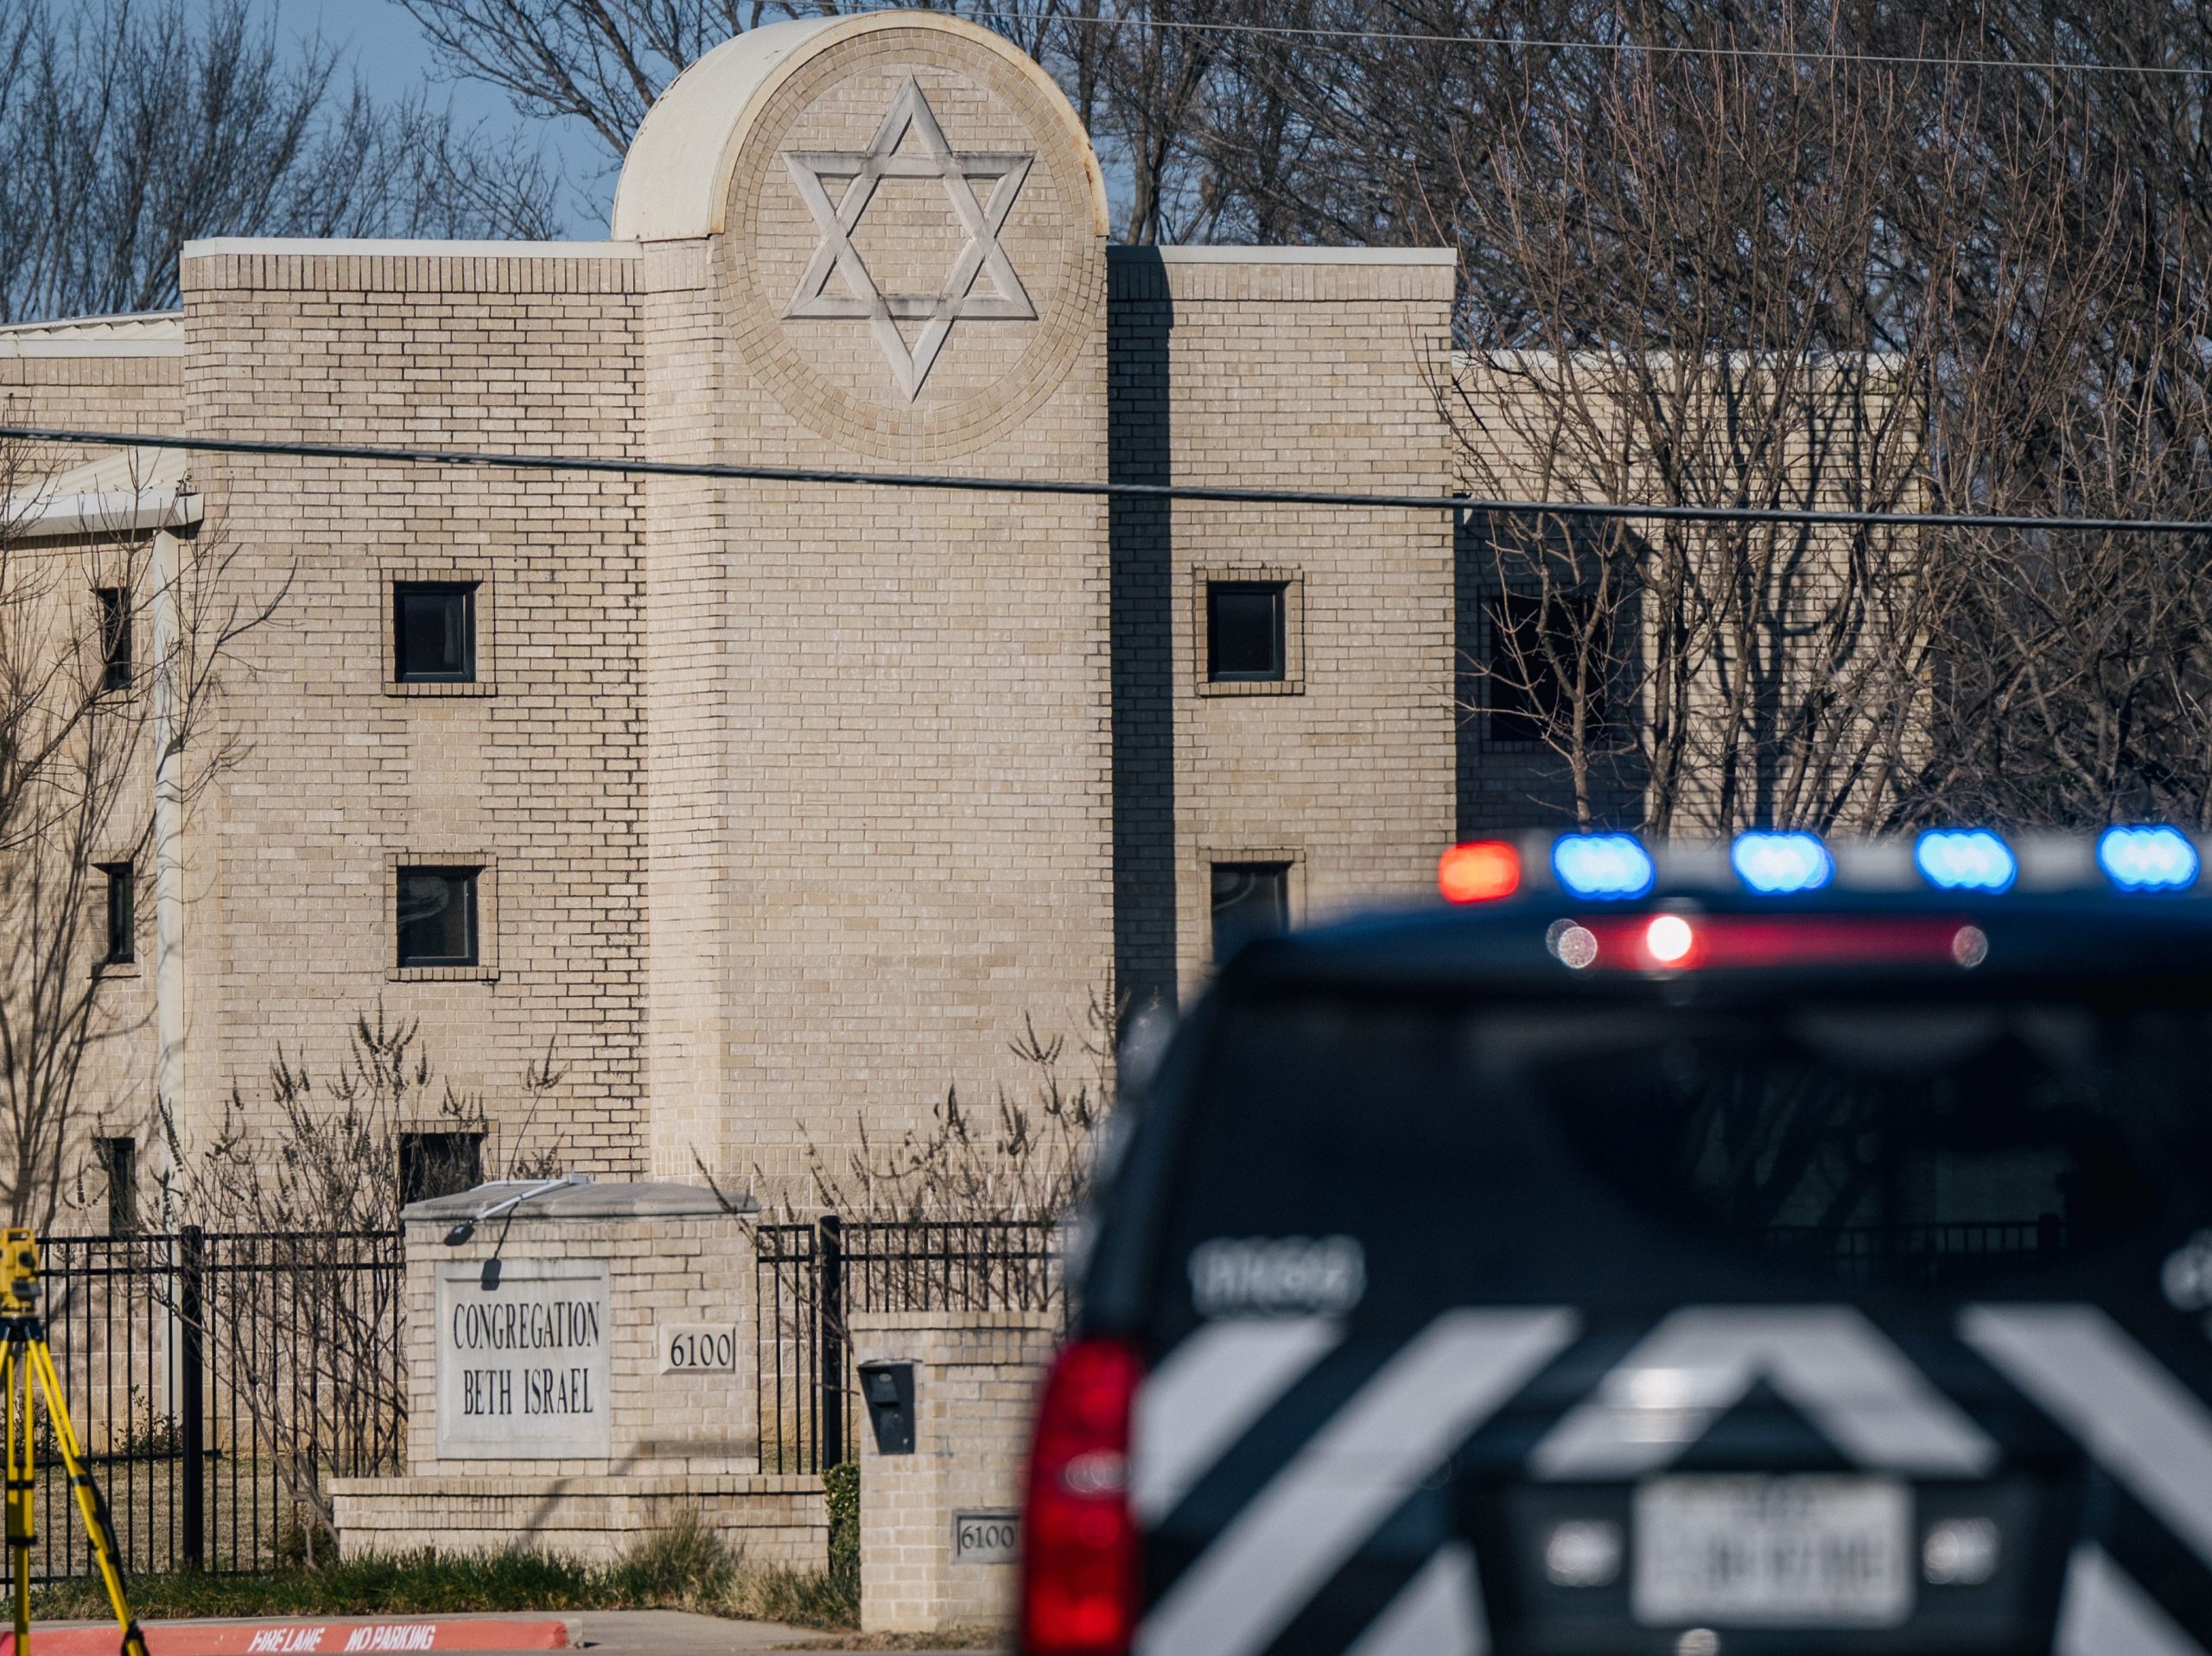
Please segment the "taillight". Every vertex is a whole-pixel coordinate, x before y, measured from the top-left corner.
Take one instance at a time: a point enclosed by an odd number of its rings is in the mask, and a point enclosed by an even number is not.
[[[1071,1343],[1056,1359],[1045,1381],[1029,1467],[1021,1556],[1021,1644],[1027,1656],[1118,1656],[1130,1647],[1138,1611],[1138,1536],[1127,1492],[1130,1418],[1143,1367],[1134,1349],[1116,1341],[1092,1339]]]

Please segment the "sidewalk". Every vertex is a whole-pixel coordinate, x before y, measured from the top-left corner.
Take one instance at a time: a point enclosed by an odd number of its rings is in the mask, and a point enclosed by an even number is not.
[[[839,1648],[836,1634],[767,1622],[734,1621],[676,1610],[582,1612],[569,1618],[574,1645],[604,1656],[746,1656],[800,1646],[827,1652]]]

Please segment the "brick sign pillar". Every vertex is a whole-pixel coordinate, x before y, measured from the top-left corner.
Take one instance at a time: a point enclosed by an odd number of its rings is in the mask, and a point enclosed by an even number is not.
[[[960,1627],[1007,1625],[1013,1614],[1014,1543],[1020,1486],[1038,1386],[1059,1333],[1059,1317],[1052,1312],[856,1313],[850,1318],[853,1351],[863,1392],[856,1427],[860,1464],[861,1613],[863,1632],[936,1632]],[[866,1393],[870,1372],[912,1367],[912,1452],[883,1452]]]
[[[563,1187],[479,1226],[465,1244],[445,1246],[449,1229],[526,1186],[494,1184],[405,1209],[408,1441],[404,1474],[334,1483],[341,1551],[349,1556],[409,1551],[491,1551],[524,1545],[601,1561],[615,1558],[641,1533],[685,1512],[700,1515],[744,1560],[818,1570],[827,1552],[827,1519],[818,1476],[761,1475],[754,1405],[753,1247],[743,1221],[701,1187],[660,1183],[603,1183]],[[496,1285],[485,1286],[484,1265],[496,1251],[501,1265]]]

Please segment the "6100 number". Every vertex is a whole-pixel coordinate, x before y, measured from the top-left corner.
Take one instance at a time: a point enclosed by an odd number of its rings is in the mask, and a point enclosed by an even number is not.
[[[664,1329],[662,1372],[734,1371],[736,1364],[737,1336],[734,1328],[709,1326],[678,1326]]]

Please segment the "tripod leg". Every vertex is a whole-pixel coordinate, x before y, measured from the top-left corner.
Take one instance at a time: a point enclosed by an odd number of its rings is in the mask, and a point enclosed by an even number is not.
[[[41,1337],[29,1343],[25,1390],[28,1395],[31,1374],[35,1374],[45,1399],[56,1439],[93,1548],[96,1561],[122,1633],[121,1656],[148,1656],[143,1634],[128,1608],[107,1502],[85,1465],[48,1346]]]
[[[20,1396],[15,1383],[19,1377],[28,1381],[31,1371],[22,1358],[21,1341],[11,1339],[0,1352],[0,1397],[5,1397],[6,1440],[6,1526],[12,1584],[16,1653],[26,1653],[29,1640],[29,1555],[31,1544],[32,1478],[30,1465],[35,1450],[27,1387]]]

